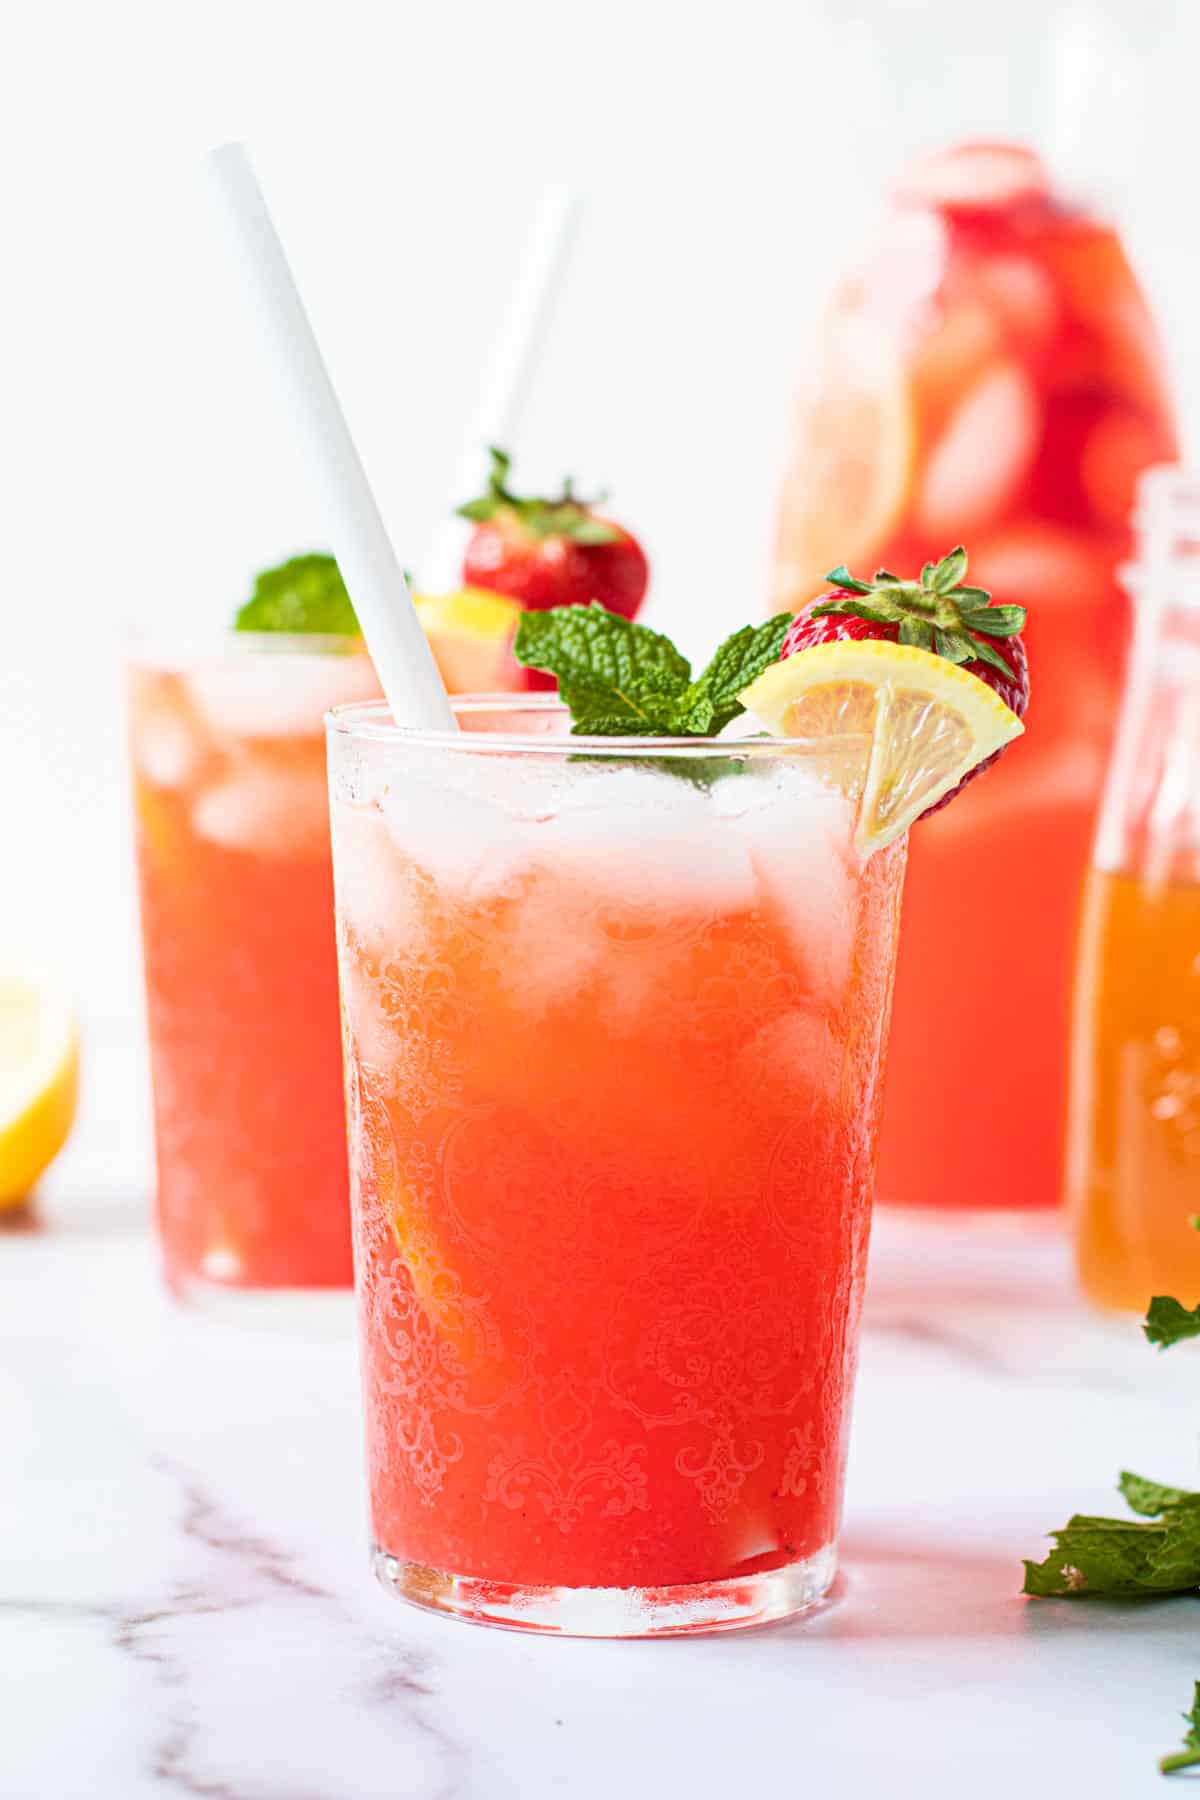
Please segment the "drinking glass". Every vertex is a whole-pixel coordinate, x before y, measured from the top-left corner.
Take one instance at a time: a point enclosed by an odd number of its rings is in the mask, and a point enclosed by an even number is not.
[[[340,708],[329,719],[329,754],[359,1318],[375,1570],[388,1588],[428,1608],[492,1623],[585,1635],[643,1635],[743,1626],[798,1611],[822,1597],[833,1578],[905,847],[902,841],[864,862],[853,851],[854,804],[837,785],[851,747],[826,742],[609,740],[573,737],[556,698],[459,701],[457,735],[401,731],[377,705]]]
[[[321,1308],[315,1290],[348,1289],[352,1275],[323,718],[329,705],[379,693],[372,665],[354,640],[231,632],[184,651],[139,651],[128,669],[130,735],[157,1159],[157,1216],[166,1279],[178,1296],[222,1310],[296,1311],[288,1297]]]

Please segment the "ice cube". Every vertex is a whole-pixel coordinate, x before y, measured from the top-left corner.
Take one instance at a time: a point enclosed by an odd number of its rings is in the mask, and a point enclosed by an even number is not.
[[[334,705],[378,698],[378,681],[369,658],[359,654],[312,654],[281,651],[231,652],[227,658],[191,669],[184,678],[190,700],[213,734],[223,738],[280,738],[321,734],[324,713]]]
[[[612,946],[599,929],[593,908],[566,893],[560,884],[542,874],[527,881],[519,903],[508,910],[498,930],[502,933],[503,952],[499,966],[509,994],[522,1008],[536,1016],[557,1005],[575,1002],[589,985],[606,952],[612,953]]]
[[[399,778],[391,784],[380,804],[394,844],[440,884],[465,894],[487,857],[512,842],[518,827],[502,808],[476,794],[414,778]]]
[[[149,782],[162,788],[178,788],[187,784],[199,770],[206,753],[205,741],[187,714],[180,708],[164,704],[148,706],[138,711],[132,735],[133,755],[138,772]]]
[[[141,777],[158,787],[182,788],[198,773],[210,749],[199,720],[191,709],[181,680],[172,673],[135,666],[129,673],[129,694],[132,757]]]
[[[705,792],[677,777],[623,769],[608,773],[577,792],[556,819],[529,830],[541,858],[554,866],[564,878],[586,889],[598,905],[640,915],[738,911],[752,907],[755,897],[754,877],[745,845],[735,828],[720,818]]]
[[[200,791],[192,809],[192,822],[197,835],[228,848],[268,855],[315,855],[328,848],[329,833],[328,806],[325,784],[317,770],[289,770],[248,762],[235,766],[225,777]]]
[[[615,767],[599,769],[576,780],[563,794],[560,811],[564,814],[600,808],[634,808],[643,816],[668,814],[675,820],[704,821],[708,816],[708,803],[703,790],[675,775],[643,769]]]
[[[798,957],[818,990],[835,995],[843,986],[849,970],[855,931],[855,894],[851,844],[854,818],[852,801],[808,770],[794,767],[779,770],[770,800],[745,813],[736,823],[765,898],[781,915]]]
[[[399,855],[386,821],[378,808],[336,805],[331,816],[339,913],[369,951],[378,954],[390,951],[402,954],[424,935],[424,911],[418,878],[412,864]]]
[[[752,1037],[741,1053],[741,1063],[757,1091],[777,1092],[782,1100],[791,1095],[795,1118],[803,1117],[804,1101],[812,1096],[835,1102],[841,1086],[844,1052],[824,1016],[816,1009],[796,1008],[772,1020]]]

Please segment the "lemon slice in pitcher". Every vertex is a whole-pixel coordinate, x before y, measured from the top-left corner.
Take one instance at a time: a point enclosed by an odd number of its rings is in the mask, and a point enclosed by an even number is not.
[[[1021,721],[988,685],[961,667],[932,652],[884,640],[865,639],[818,644],[771,666],[740,695],[743,705],[775,736],[865,740],[856,846],[865,856],[893,841],[977,767],[1023,731]]]

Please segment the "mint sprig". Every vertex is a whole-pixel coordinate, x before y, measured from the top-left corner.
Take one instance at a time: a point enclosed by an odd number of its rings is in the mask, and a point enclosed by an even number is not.
[[[316,552],[297,556],[276,567],[263,571],[256,577],[252,595],[235,613],[234,628],[242,631],[355,636],[359,633],[358,621],[334,556]]]
[[[1170,1488],[1125,1471],[1120,1478],[1119,1489],[1138,1518],[1126,1520],[1075,1514],[1053,1537],[1055,1547],[1041,1563],[1025,1562],[1024,1592],[1032,1597],[1127,1596],[1147,1597],[1200,1591],[1200,1493]]]
[[[1174,1594],[1200,1595],[1200,1492],[1169,1486],[1126,1471],[1119,1476],[1119,1490],[1136,1519],[1074,1515],[1063,1529],[1053,1533],[1054,1548],[1040,1564],[1025,1560],[1024,1594],[1034,1597],[1084,1598],[1088,1597],[1159,1598]],[[1142,1328],[1148,1341],[1163,1349],[1200,1334],[1200,1306],[1189,1310],[1173,1297],[1156,1296],[1150,1303]],[[1182,1715],[1189,1727],[1183,1749],[1160,1758],[1159,1769],[1164,1775],[1200,1765],[1200,1682],[1196,1682],[1191,1712]],[[1200,1230],[1200,1216],[1188,1221]]]
[[[515,638],[514,653],[518,662],[556,676],[562,698],[572,714],[572,732],[577,735],[670,737],[715,736],[745,711],[737,695],[778,658],[792,615],[785,612],[758,626],[745,626],[724,641],[702,673],[693,679],[691,665],[669,638],[593,603],[523,613]]]
[[[1200,1766],[1200,1681],[1194,1685],[1193,1704],[1189,1712],[1181,1715],[1189,1728],[1183,1740],[1184,1749],[1160,1758],[1159,1767],[1162,1774],[1168,1774],[1187,1768]]]

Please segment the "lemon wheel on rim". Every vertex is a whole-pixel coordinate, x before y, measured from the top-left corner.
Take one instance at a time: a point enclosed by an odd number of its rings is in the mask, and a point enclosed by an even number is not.
[[[833,641],[799,652],[765,671],[741,696],[743,704],[774,736],[862,741],[856,781],[860,796],[856,846],[866,856],[892,842],[981,763],[1023,732],[1022,722],[988,685],[960,666],[932,652],[880,639]]]

